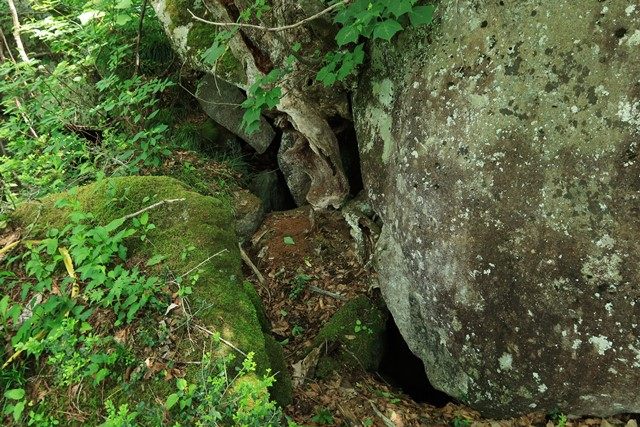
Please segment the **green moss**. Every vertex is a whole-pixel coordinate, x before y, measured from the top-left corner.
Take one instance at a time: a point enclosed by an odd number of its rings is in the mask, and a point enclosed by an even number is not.
[[[149,219],[156,227],[148,233],[147,243],[142,242],[134,236],[128,244],[131,258],[147,259],[156,254],[161,254],[167,257],[162,267],[168,267],[177,277],[199,266],[199,280],[193,286],[193,293],[189,298],[191,311],[199,323],[210,330],[220,332],[223,337],[245,352],[254,352],[259,374],[264,374],[274,358],[268,353],[264,333],[264,314],[255,308],[261,306],[258,296],[242,279],[240,256],[233,224],[233,212],[226,201],[189,191],[181,182],[171,178],[149,176],[108,179],[79,189],[76,195],[60,194],[50,196],[40,201],[24,204],[18,207],[11,219],[20,226],[26,227],[33,223],[33,234],[41,233],[50,227],[62,228],[67,221],[69,209],[54,208],[55,202],[63,198],[76,198],[84,211],[93,213],[97,223],[105,224],[112,220],[138,211],[159,201],[169,199],[185,199],[176,203],[166,204],[148,211]],[[192,333],[197,343],[184,340],[178,342],[178,352],[181,360],[196,360],[201,356],[202,346],[208,338]],[[182,250],[193,245],[195,250],[189,252],[185,261],[181,258]]]
[[[353,369],[363,369],[369,371],[377,370],[381,359],[383,347],[383,337],[387,316],[375,303],[365,296],[360,296],[348,302],[336,312],[332,318],[325,324],[314,341],[314,348],[327,343],[326,348],[335,348],[335,350],[322,356],[318,364],[317,375],[322,377],[327,375],[341,365]]]
[[[293,390],[291,376],[284,358],[284,353],[282,347],[272,336],[267,334],[265,337],[265,343],[271,366],[272,371],[275,375],[276,379],[276,383],[272,386],[271,393],[274,400],[283,407],[287,406],[292,402],[293,396]]]

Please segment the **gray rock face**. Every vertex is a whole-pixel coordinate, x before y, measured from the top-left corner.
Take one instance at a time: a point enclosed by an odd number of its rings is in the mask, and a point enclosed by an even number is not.
[[[260,154],[264,153],[275,137],[275,132],[265,118],[261,116],[261,122],[259,130],[251,134],[247,133],[242,126],[242,122],[244,111],[240,106],[246,98],[239,88],[213,75],[206,75],[200,82],[196,91],[196,95],[201,106],[208,116],[225,128],[245,141],[255,149]]]
[[[262,223],[265,215],[265,210],[262,200],[248,190],[239,190],[233,194],[234,215],[236,220],[236,232],[240,241],[248,241],[253,235]]]
[[[394,44],[379,43],[372,47],[372,60],[355,98],[355,112],[366,190],[385,224],[378,246],[378,265],[384,297],[411,349],[423,360],[432,384],[488,415],[500,417],[536,411],[602,415],[640,411],[640,162],[640,6],[635,0],[481,1],[441,2],[440,20],[430,35],[426,29],[404,33]]]
[[[309,192],[311,184],[311,179],[308,173],[312,173],[324,170],[321,168],[314,169],[308,160],[310,156],[305,155],[309,150],[304,137],[296,131],[287,131],[283,133],[280,147],[278,153],[278,163],[297,206],[302,206],[307,204],[306,196]],[[322,176],[315,178],[322,179]]]

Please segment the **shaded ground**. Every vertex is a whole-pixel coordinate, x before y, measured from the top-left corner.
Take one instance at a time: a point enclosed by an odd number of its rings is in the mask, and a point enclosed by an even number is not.
[[[276,338],[284,344],[287,362],[290,367],[305,357],[313,340],[322,326],[346,301],[363,294],[376,297],[375,274],[358,261],[348,226],[339,212],[313,213],[308,207],[270,214],[256,233],[246,249],[264,279],[261,283],[248,267],[245,274],[252,278],[262,298]],[[417,403],[402,391],[388,384],[380,374],[351,369],[339,371],[324,379],[310,378],[294,389],[294,403],[287,408],[287,413],[298,423],[311,426],[328,425],[401,427],[406,426],[487,426],[496,427],[541,425],[554,425],[545,414],[538,413],[515,419],[497,421],[483,419],[477,412],[451,401],[440,407],[427,403]],[[567,420],[565,426],[606,426],[615,425],[638,426],[628,416],[609,420],[595,419]],[[557,417],[558,426],[563,422]]]

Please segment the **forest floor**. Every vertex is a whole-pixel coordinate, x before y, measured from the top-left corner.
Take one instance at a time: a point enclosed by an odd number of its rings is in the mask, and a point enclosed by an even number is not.
[[[287,362],[290,367],[303,360],[320,329],[345,302],[359,295],[373,296],[377,293],[375,272],[364,267],[357,257],[349,227],[339,212],[313,213],[308,207],[294,210],[269,214],[250,242],[244,245],[264,279],[259,280],[251,269],[247,268],[247,276],[252,278],[263,300],[275,337],[283,343]],[[420,426],[485,426],[496,427],[519,426],[553,426],[554,422],[544,413],[535,413],[509,420],[485,420],[476,411],[452,401],[435,405],[429,402],[416,402],[402,390],[389,384],[382,375],[358,369],[344,369],[324,379],[309,377],[294,389],[294,402],[285,410],[296,422],[311,426],[330,425],[399,427]],[[556,425],[573,426],[621,426],[636,427],[637,423],[628,416],[609,419],[591,418],[564,421],[556,419]]]

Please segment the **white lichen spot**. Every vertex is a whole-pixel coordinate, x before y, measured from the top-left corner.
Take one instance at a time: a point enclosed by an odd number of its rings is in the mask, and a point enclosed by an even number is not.
[[[605,304],[605,308],[607,311],[609,316],[612,316],[613,312],[613,305],[610,301],[609,303]]]
[[[385,107],[390,108],[392,104],[393,100],[394,88],[393,82],[389,79],[385,79],[379,83],[375,82],[373,85],[373,93],[378,97],[378,101]]]
[[[188,48],[188,35],[190,30],[194,23],[190,23],[182,26],[178,26],[173,29],[173,38],[179,51],[183,54],[187,52]]]
[[[575,105],[574,104],[571,108],[571,112],[574,114],[578,113],[580,111],[579,107],[578,107]]]
[[[629,5],[625,10],[625,12],[627,16],[631,16],[635,10],[636,9],[636,5]]]
[[[511,370],[512,368],[513,358],[511,354],[507,353],[503,353],[501,357],[500,357],[498,361],[499,361],[500,370],[505,371]]]
[[[599,355],[604,355],[606,351],[612,347],[612,342],[605,336],[599,335],[601,336],[593,336],[589,338],[589,342],[594,346]]]
[[[601,248],[608,249],[613,249],[615,242],[615,241],[612,237],[607,234],[603,235],[597,242],[596,240],[596,245]]]
[[[633,346],[634,345],[629,344],[628,347],[628,349],[635,353],[635,361],[632,366],[635,368],[640,368],[640,350]]]
[[[635,30],[634,34],[629,37],[627,41],[627,44],[631,47],[640,46],[640,30]]]
[[[541,393],[543,393],[547,391],[548,387],[544,384],[540,384],[538,387],[538,391]]]
[[[573,340],[572,349],[577,350],[580,346],[582,344],[582,340],[578,339]]]

